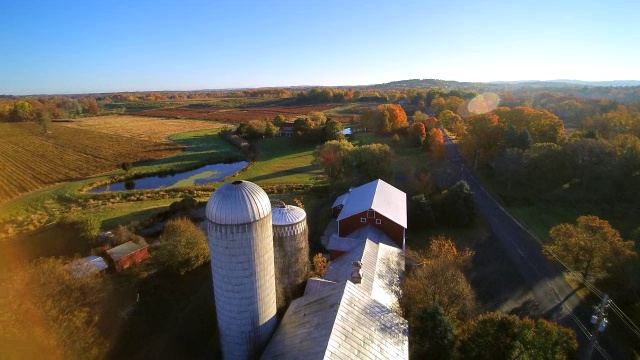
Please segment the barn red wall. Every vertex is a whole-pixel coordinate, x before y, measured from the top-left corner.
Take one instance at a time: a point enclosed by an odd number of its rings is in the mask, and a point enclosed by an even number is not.
[[[400,225],[382,215],[377,212],[376,211],[373,218],[367,218],[367,210],[358,214],[356,214],[339,221],[339,237],[348,237],[349,234],[362,227],[367,225],[371,225],[379,229],[383,232],[401,248],[403,247],[404,237],[404,228]],[[375,219],[381,219],[383,224],[376,224]],[[361,218],[366,218],[366,223],[361,222]]]
[[[118,272],[125,269],[131,265],[149,258],[149,254],[146,247],[127,255],[121,258],[115,262],[115,267]]]

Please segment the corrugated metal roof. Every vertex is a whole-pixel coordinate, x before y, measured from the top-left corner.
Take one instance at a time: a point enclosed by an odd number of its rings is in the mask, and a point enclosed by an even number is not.
[[[319,278],[308,278],[305,288],[304,295],[305,296],[312,294],[326,291],[327,288],[335,285],[337,283]]]
[[[250,223],[265,217],[271,212],[271,207],[270,200],[264,190],[254,183],[247,181],[234,181],[225,184],[212,193],[206,207],[206,216],[209,221],[219,224],[243,224]]]
[[[263,355],[261,359],[299,359],[304,360],[327,359],[408,359],[408,323],[386,306],[373,299],[356,285],[347,280],[326,289],[326,291],[310,294],[293,301]]]
[[[351,190],[347,199],[346,203],[339,216],[338,221],[367,210],[372,209],[407,229],[407,215],[406,194],[400,190],[394,187],[380,179],[371,182],[355,188]]]
[[[100,271],[107,270],[108,266],[103,258],[99,256],[90,256],[74,261],[68,265],[75,277],[82,277],[82,276]]]
[[[349,195],[349,193],[345,193],[345,194],[339,196],[334,202],[332,206],[332,208],[334,208],[340,205],[344,205]]]
[[[392,241],[377,242],[367,239],[358,246],[330,263],[322,279],[335,282],[340,282],[351,278],[353,267],[353,262],[360,261],[362,265],[362,279],[359,287],[377,301],[393,309],[398,308],[399,304],[398,296],[400,292],[400,286],[404,271],[404,256],[402,250],[393,245],[387,245]]]
[[[110,256],[112,260],[116,261],[123,257],[141,249],[145,248],[149,245],[143,240],[139,240],[137,243],[132,241],[123,244],[106,251],[109,256]]]
[[[284,206],[286,207],[272,207],[272,224],[277,226],[288,225],[296,224],[306,219],[306,212],[302,208],[295,206],[289,205]]]

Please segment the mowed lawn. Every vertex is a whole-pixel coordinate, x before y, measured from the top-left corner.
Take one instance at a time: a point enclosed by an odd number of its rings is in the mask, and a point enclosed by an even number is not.
[[[313,152],[316,146],[314,145],[294,145],[290,138],[271,138],[260,140],[254,143],[257,149],[257,160],[247,170],[233,177],[233,179],[242,179],[254,182],[260,185],[293,184],[316,184],[322,181],[321,176],[323,173],[320,166],[313,164]]]

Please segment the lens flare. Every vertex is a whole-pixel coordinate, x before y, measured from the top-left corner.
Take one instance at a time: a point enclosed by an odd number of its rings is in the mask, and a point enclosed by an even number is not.
[[[470,101],[468,105],[468,111],[473,114],[481,114],[489,112],[493,110],[498,107],[500,101],[500,97],[494,93],[484,93],[477,96]]]

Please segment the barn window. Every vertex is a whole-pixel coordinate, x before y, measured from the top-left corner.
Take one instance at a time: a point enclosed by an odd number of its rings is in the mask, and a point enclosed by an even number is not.
[[[381,222],[382,224],[381,219],[376,219],[376,224],[381,224]]]
[[[367,213],[367,217],[370,218],[374,218],[375,216],[375,211],[373,210],[368,210]]]
[[[360,219],[361,223],[366,223],[366,218],[362,218]]]

